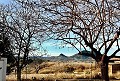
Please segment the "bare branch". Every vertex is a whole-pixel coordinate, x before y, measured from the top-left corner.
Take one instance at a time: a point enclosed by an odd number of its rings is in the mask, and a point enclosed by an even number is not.
[[[109,59],[110,59],[116,56],[116,55],[120,50],[120,48],[116,50],[115,51],[110,57],[109,55]]]

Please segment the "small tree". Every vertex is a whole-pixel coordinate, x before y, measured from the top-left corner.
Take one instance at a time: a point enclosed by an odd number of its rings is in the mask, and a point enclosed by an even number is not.
[[[43,60],[38,58],[35,58],[32,65],[33,65],[34,70],[35,68],[35,73],[38,74],[39,70],[42,68],[40,64],[41,64],[46,61]]]

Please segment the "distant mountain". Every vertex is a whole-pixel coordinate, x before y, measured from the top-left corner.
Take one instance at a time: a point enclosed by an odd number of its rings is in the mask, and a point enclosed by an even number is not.
[[[67,56],[61,53],[58,57],[66,57],[67,59]]]
[[[84,61],[92,59],[91,58],[87,56],[85,56],[85,54],[90,53],[89,51],[82,51],[82,52],[84,55],[77,54],[76,54],[72,56],[67,56],[63,54],[61,54],[58,56],[42,57],[40,55],[38,58],[36,55],[36,58],[43,59],[43,60],[56,61]]]
[[[76,61],[80,61],[83,60],[84,61],[89,59],[89,57],[84,55],[76,54],[72,56],[69,57]]]
[[[56,57],[57,61],[69,61],[70,60],[69,57],[65,56],[64,54],[60,54],[60,55]]]

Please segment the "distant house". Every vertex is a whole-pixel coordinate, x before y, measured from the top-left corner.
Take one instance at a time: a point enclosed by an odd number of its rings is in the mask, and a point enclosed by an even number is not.
[[[110,59],[109,67],[109,71],[111,75],[112,74],[119,72],[117,71],[120,71],[120,57],[118,57]]]

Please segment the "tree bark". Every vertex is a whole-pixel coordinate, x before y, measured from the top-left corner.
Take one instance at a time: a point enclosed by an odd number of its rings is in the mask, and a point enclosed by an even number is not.
[[[17,81],[21,81],[21,68],[17,68]]]
[[[108,58],[106,55],[103,55],[101,60],[101,64],[99,65],[101,65],[100,69],[101,67],[101,71],[102,79],[105,81],[109,81],[109,77],[108,68],[108,61],[109,63]]]
[[[109,81],[109,77],[108,70],[108,62],[104,63],[101,63],[101,69],[102,79],[105,81]]]

